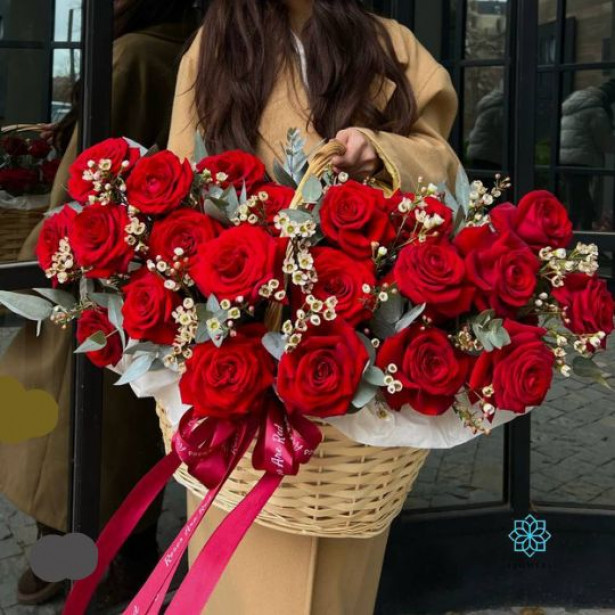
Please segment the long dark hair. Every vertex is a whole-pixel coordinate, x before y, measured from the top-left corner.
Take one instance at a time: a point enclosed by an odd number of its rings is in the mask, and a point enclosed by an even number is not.
[[[407,135],[415,119],[416,105],[411,86],[405,75],[405,67],[397,60],[391,39],[384,25],[357,0],[314,0],[313,13],[300,36],[306,50],[308,91],[312,124],[321,136],[332,139],[339,130],[354,125]],[[286,66],[298,70],[288,11],[283,0],[213,0],[205,17],[196,87],[196,104],[200,122],[205,131],[205,140],[209,151],[216,152],[234,148],[254,151],[257,142],[259,121],[278,74]],[[373,100],[386,79],[394,82],[397,87],[385,109],[379,110]]]

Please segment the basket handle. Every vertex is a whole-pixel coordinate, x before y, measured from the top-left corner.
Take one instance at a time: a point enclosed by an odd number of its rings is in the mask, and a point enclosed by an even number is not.
[[[289,206],[290,209],[297,209],[303,202],[303,190],[311,177],[321,178],[334,157],[343,155],[346,151],[346,148],[340,141],[333,139],[324,145],[315,153],[310,162],[307,170],[298,186],[292,201]]]
[[[0,129],[1,134],[7,133],[16,132],[41,132],[45,127],[45,125],[40,123],[33,124],[17,124],[5,126]]]

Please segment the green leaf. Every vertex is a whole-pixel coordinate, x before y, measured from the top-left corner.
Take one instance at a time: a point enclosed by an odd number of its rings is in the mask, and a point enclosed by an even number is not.
[[[74,308],[77,304],[76,298],[71,294],[63,290],[47,288],[35,288],[34,291],[58,305],[70,310]]]
[[[212,338],[210,338],[206,323],[204,322],[199,322],[195,338],[196,343],[199,344],[208,342]]]
[[[274,176],[277,182],[282,185],[290,188],[296,191],[297,187],[297,182],[293,178],[284,168],[278,161],[279,160],[274,160]]]
[[[607,388],[612,389],[611,385],[607,382],[605,372],[596,364],[592,358],[578,356],[573,359],[572,368],[574,374],[580,377],[589,378]]]
[[[203,137],[199,129],[195,130],[194,157],[194,162],[197,163],[201,162],[203,159],[208,157],[208,154]]]
[[[356,408],[360,409],[364,407],[373,400],[376,395],[378,391],[378,387],[367,383],[363,381],[359,384],[358,389],[352,401],[352,405]]]
[[[399,320],[395,326],[395,328],[398,333],[402,331],[408,327],[418,319],[422,315],[426,308],[426,304],[422,304],[413,307]]]
[[[245,204],[248,200],[247,189],[245,181],[244,181],[242,185],[242,189],[240,194],[239,197],[239,204]]]
[[[155,354],[143,354],[135,358],[119,380],[115,384],[115,386],[121,386],[134,381],[147,373],[156,359],[157,358]]]
[[[212,294],[209,297],[207,301],[206,308],[207,311],[213,313],[219,312],[221,310],[221,306],[216,296]],[[198,317],[198,310],[197,315]]]
[[[86,339],[74,352],[76,354],[81,354],[89,352],[95,352],[100,350],[106,347],[107,343],[107,339],[105,333],[101,331],[97,331]]]
[[[384,386],[385,373],[379,368],[374,366],[368,366],[363,375],[363,380],[372,385],[380,387]]]
[[[93,293],[89,295],[90,299],[103,308],[107,309],[109,305],[109,299],[112,295],[105,293]]]
[[[290,220],[296,223],[301,224],[307,222],[312,222],[313,218],[312,214],[303,210],[297,209],[285,209],[279,212],[282,214],[286,214]]]
[[[262,341],[263,345],[270,354],[279,361],[284,353],[285,349],[284,338],[280,333],[269,332],[263,336]]]
[[[463,167],[460,165],[457,173],[455,191],[457,201],[461,206],[467,215],[469,210],[470,192],[470,183],[467,175]]]
[[[323,189],[320,180],[313,176],[311,176],[306,182],[303,188],[302,193],[304,202],[309,203],[317,203],[323,195]]]
[[[165,347],[149,342],[142,342],[134,345],[124,351],[124,354],[129,355],[134,355],[142,352],[160,354],[160,351]]]
[[[459,204],[451,192],[447,188],[444,194],[444,203],[455,213],[461,208]]]
[[[356,333],[362,342],[366,349],[368,353],[369,357],[369,361],[368,365],[374,363],[376,359],[376,350],[368,337],[362,333],[357,331]]]
[[[122,342],[122,347],[125,348],[126,344],[126,336],[123,327],[123,315],[122,311],[123,301],[119,295],[109,295],[108,310],[108,318],[112,325],[115,326],[120,335]]]
[[[230,220],[225,211],[226,203],[224,203],[224,207],[218,206],[211,197],[204,199],[203,212],[217,221],[226,226],[230,225]]]
[[[403,315],[404,305],[404,298],[398,293],[396,294],[389,294],[389,298],[386,302],[381,303],[376,313],[376,317],[384,320],[385,322],[393,324],[399,321]]]
[[[36,321],[46,320],[51,314],[54,306],[47,300],[39,297],[18,293],[6,291],[0,291],[0,303],[13,312],[29,320]]]
[[[465,211],[460,207],[457,211],[454,218],[453,227],[453,236],[455,236],[464,228],[467,218]]]

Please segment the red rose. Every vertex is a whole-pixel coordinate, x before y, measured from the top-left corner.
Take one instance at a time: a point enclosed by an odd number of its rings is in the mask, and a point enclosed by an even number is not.
[[[98,166],[104,161],[106,167],[108,164],[108,170],[100,173],[99,180],[103,185],[121,175],[126,175],[140,157],[140,149],[130,146],[124,138],[111,138],[85,150],[74,161],[69,170],[68,191],[72,198],[81,203],[87,203],[90,196],[94,196],[99,192],[94,185],[94,179],[89,177],[92,171],[91,162]]]
[[[207,296],[214,294],[218,300],[226,299],[233,300],[240,296],[252,303],[258,300],[260,288],[271,280],[279,277],[283,243],[273,237],[261,228],[249,225],[242,225],[225,231],[218,237],[198,249],[196,262],[191,269],[191,274],[199,290]]]
[[[512,411],[516,413],[524,413],[528,407],[541,405],[551,385],[555,358],[553,352],[542,342],[542,337],[546,334],[546,330],[538,327],[521,324],[511,320],[507,320],[503,323],[511,338],[511,343],[501,349],[481,353],[476,362],[471,375],[469,385],[472,391],[484,398],[483,388],[493,386],[494,391],[492,404],[499,409]]]
[[[604,281],[595,276],[588,276],[582,273],[570,273],[565,278],[563,287],[553,289],[552,294],[565,312],[563,316],[567,328],[572,332],[578,335],[592,335],[602,331],[608,335],[614,330],[613,318],[615,309],[615,302]]]
[[[315,284],[311,294],[317,298],[323,301],[332,296],[337,297],[336,313],[350,324],[354,326],[371,318],[374,312],[370,308],[371,296],[363,291],[363,287],[366,283],[373,288],[376,284],[375,268],[371,261],[356,261],[344,253],[332,248],[313,248],[311,252],[314,259],[314,267],[318,276],[318,280]],[[293,306],[294,310],[302,308],[306,297],[304,293],[297,287],[293,287]]]
[[[7,136],[3,138],[0,142],[0,147],[10,156],[19,156],[27,154],[27,144],[25,140],[18,137]]]
[[[547,246],[554,248],[566,248],[571,242],[573,235],[573,227],[565,207],[553,194],[544,190],[537,190],[529,193],[522,198],[517,207],[509,203],[505,203],[496,207],[491,211],[490,216],[495,228],[501,232],[511,230],[522,239],[536,252]]]
[[[6,168],[0,170],[0,188],[15,196],[19,196],[25,193],[30,193],[39,182],[39,176],[36,170],[21,168]]]
[[[106,346],[100,350],[86,353],[87,356],[92,363],[99,367],[115,366],[120,360],[123,354],[121,339],[116,329],[109,321],[106,310],[101,309],[90,309],[83,312],[77,323],[76,337],[79,344],[85,342],[89,337],[98,332],[104,333],[107,338]]]
[[[487,226],[479,229],[464,229],[456,239],[455,244],[463,252],[469,250],[466,257],[466,265],[469,279],[477,286],[478,290],[475,296],[475,305],[482,310],[493,308],[499,316],[514,316],[520,308],[526,306],[534,294],[537,284],[537,275],[540,268],[540,263],[536,256],[522,240],[511,233],[500,235],[490,232]]]
[[[326,193],[320,213],[321,217],[321,228],[326,237],[350,256],[359,259],[369,259],[372,255],[372,242],[385,246],[394,240],[396,235],[395,229],[389,218],[386,200],[382,191],[359,183],[355,181],[349,181],[340,186],[333,187]]]
[[[186,363],[187,369],[180,382],[180,390],[183,402],[187,404],[192,404],[197,415],[208,417],[229,418],[260,412],[267,391],[274,382],[275,362],[273,358],[265,349],[262,343],[262,338],[266,331],[262,325],[254,324],[245,326],[237,330],[237,335],[226,339],[220,348],[216,347],[212,341],[195,346],[193,356]]]
[[[392,408],[400,410],[403,405],[407,404],[420,413],[428,415],[441,415],[453,405],[456,395],[465,384],[471,361],[470,357],[453,347],[445,332],[436,328],[424,329],[420,324],[414,324],[386,340],[378,353],[377,366],[386,371],[390,364],[398,367],[394,378],[400,381],[403,387],[401,391],[393,394],[385,392],[386,400]]]
[[[255,194],[265,192],[268,196],[263,208],[262,216],[267,224],[269,230],[279,236],[279,230],[275,229],[274,220],[275,216],[281,211],[289,208],[291,202],[296,191],[288,187],[272,183],[269,183],[259,186],[254,190]]]
[[[43,161],[41,165],[41,172],[44,183],[49,185],[53,184],[59,168],[61,162],[61,158],[53,158],[55,159]]]
[[[41,268],[46,272],[51,268],[54,256],[59,250],[59,245],[61,240],[68,240],[71,227],[78,213],[72,207],[65,205],[59,212],[46,218],[43,224],[37,241],[36,250],[36,254]],[[54,277],[53,284],[57,285],[57,281]]]
[[[148,157],[141,158],[136,164],[126,183],[126,196],[129,203],[143,213],[151,215],[159,215],[168,213],[179,207],[182,202],[189,194],[194,177],[190,163],[187,159],[182,163],[176,155],[169,151],[165,150]]]
[[[395,264],[394,270],[395,280],[401,293],[415,304],[427,304],[431,311],[437,315],[452,318],[470,310],[475,289],[468,281],[464,262],[453,245],[446,240],[438,242],[433,241],[423,242],[415,242],[402,249]]]
[[[260,159],[253,155],[240,150],[234,150],[205,158],[199,162],[196,167],[199,173],[208,170],[211,174],[213,180],[217,182],[216,177],[219,173],[224,173],[228,178],[221,182],[221,186],[225,189],[231,185],[237,190],[242,191],[245,182],[247,192],[251,193],[256,185],[263,182],[265,178],[266,172],[265,166]]]
[[[345,322],[338,320],[316,328],[311,328],[304,334],[301,342],[292,352],[283,354],[279,364],[277,386],[278,394],[289,411],[323,418],[346,414],[356,393],[369,357],[366,349],[353,328]]]
[[[155,273],[142,268],[132,275],[129,283],[124,286],[123,290],[125,299],[122,311],[124,318],[124,328],[132,339],[139,340],[145,340],[164,345],[169,345],[173,343],[177,332],[177,326],[172,315],[173,311],[180,303],[180,299],[177,293],[165,288],[163,278]]]
[[[91,278],[106,278],[112,275],[126,273],[130,262],[134,254],[134,250],[126,241],[126,228],[129,224],[129,220],[125,206],[111,205],[106,206],[96,203],[84,208],[74,219],[69,235],[69,240],[77,261],[81,267],[91,268],[85,275]]]
[[[42,159],[46,158],[51,151],[51,147],[47,141],[43,139],[36,139],[29,142],[28,152],[31,156],[35,158]]]
[[[154,259],[159,256],[167,263],[173,263],[176,248],[182,248],[184,258],[188,258],[191,264],[194,259],[199,247],[221,234],[223,227],[216,221],[207,215],[189,208],[180,208],[164,218],[155,222],[153,226],[149,241],[150,257]]]

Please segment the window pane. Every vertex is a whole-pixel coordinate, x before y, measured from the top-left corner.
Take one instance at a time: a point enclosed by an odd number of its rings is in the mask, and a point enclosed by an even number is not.
[[[566,21],[574,25],[567,26],[572,30],[566,36],[574,39],[573,50],[573,59],[568,61],[581,62],[596,62],[613,60],[615,56],[615,50],[613,46],[613,0],[568,0],[566,4]]]
[[[47,0],[5,0],[0,3],[0,41],[43,42],[49,35],[52,3]]]
[[[69,41],[76,42],[81,40],[81,32],[82,18],[81,11],[82,4],[81,0],[56,0],[55,23],[55,32],[54,37],[56,41]]]
[[[466,26],[466,58],[471,59],[495,59],[504,57],[506,48],[507,16],[507,0],[469,0],[467,5]]]
[[[536,138],[535,161],[536,165],[549,165],[551,161],[553,146],[552,146],[554,122],[558,122],[556,103],[555,99],[557,78],[555,73],[551,72],[540,72],[537,76],[537,95],[535,133]]]
[[[53,66],[52,99],[50,113],[51,121],[56,122],[63,118],[71,108],[76,97],[75,84],[79,77],[81,62],[81,54],[80,50],[74,50],[60,49],[54,51]]]
[[[457,507],[472,504],[498,502],[503,500],[503,457],[504,427],[495,429],[489,436],[481,436],[468,443],[449,450],[431,450],[406,503],[405,509],[417,509],[447,507]]]
[[[464,82],[464,98],[463,137],[464,148],[463,155],[464,161],[469,168],[500,171],[504,165],[505,132],[506,128],[504,95],[503,90],[504,69],[499,67],[466,68]]]
[[[543,65],[554,63],[556,58],[556,38],[557,40],[556,24],[557,0],[539,0],[538,7],[538,63]]]
[[[559,196],[566,205],[576,230],[615,231],[615,226],[613,222],[615,210],[615,177],[608,175],[596,175],[579,170],[562,173],[559,182]]]
[[[615,507],[615,408],[611,391],[587,380],[573,377],[567,379],[557,378],[546,403],[541,407],[532,412],[532,440],[531,479],[533,500],[557,503],[570,503],[587,506],[600,506]],[[612,375],[615,370],[615,335],[611,335],[608,341],[609,349],[597,359]],[[610,378],[611,385],[615,384],[615,379]]]

